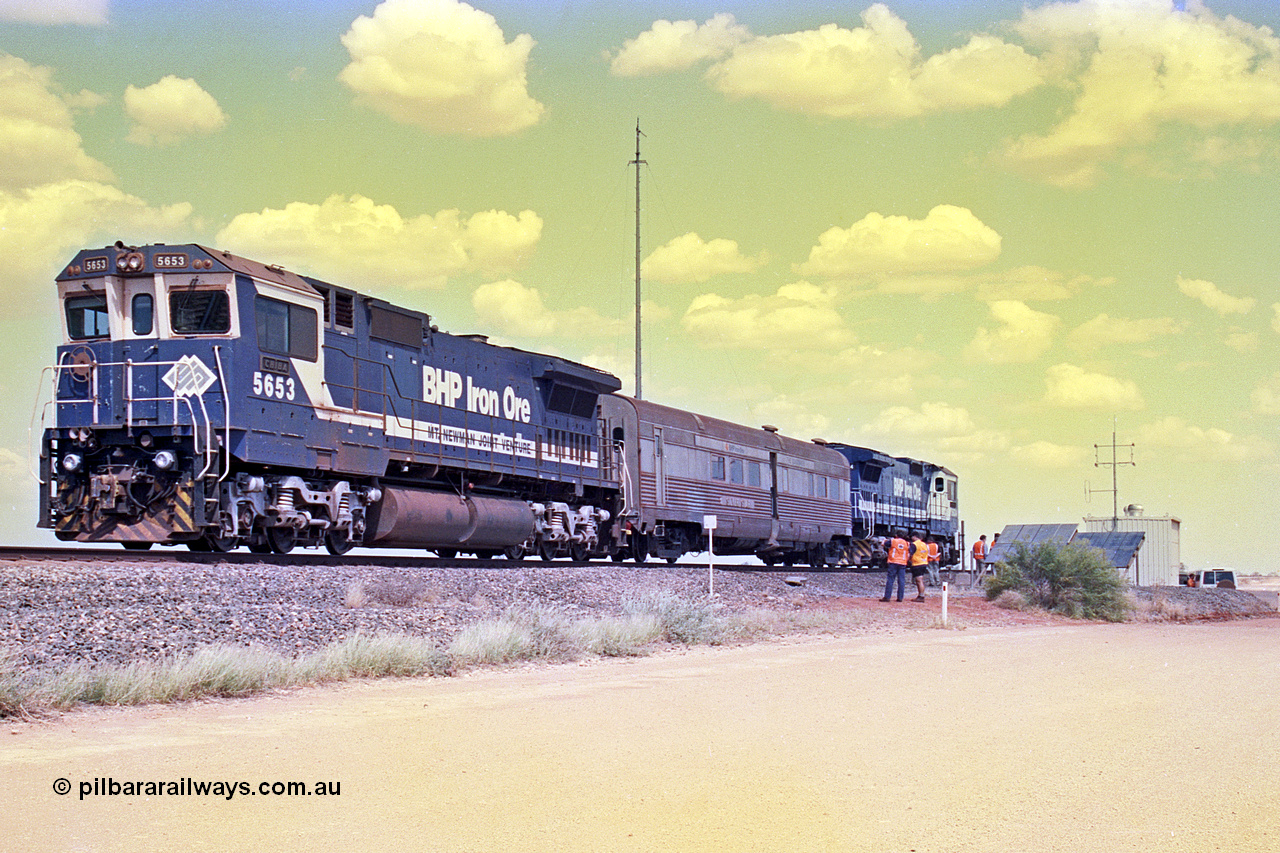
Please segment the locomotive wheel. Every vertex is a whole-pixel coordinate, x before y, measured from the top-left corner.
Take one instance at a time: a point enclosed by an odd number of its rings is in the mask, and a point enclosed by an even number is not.
[[[132,551],[145,551],[150,550],[153,545],[153,542],[122,542],[121,544],[124,549]]]
[[[586,562],[588,558],[588,549],[585,543],[573,542],[570,545],[570,557],[575,562]]]
[[[648,558],[648,541],[646,536],[638,534],[633,536],[632,541],[631,557],[636,564],[642,564],[646,562]]]
[[[626,550],[619,549],[611,553],[610,556],[613,562],[618,563],[623,563],[627,556]]]
[[[336,530],[330,530],[325,533],[324,540],[324,544],[326,549],[331,555],[340,556],[347,553],[354,547],[354,543],[346,531]]]
[[[502,553],[505,558],[510,561],[520,561],[524,559],[525,553],[522,545],[516,545],[505,548]]]
[[[233,551],[239,546],[240,542],[239,538],[235,536],[219,536],[212,534],[207,534],[204,540],[208,550],[213,552],[222,553]]]
[[[456,549],[445,548],[443,549],[436,549],[436,553],[439,558],[447,560],[451,560],[456,558],[458,553]]]
[[[556,547],[553,543],[545,541],[538,542],[538,552],[542,560],[546,562],[550,562],[556,558]]]
[[[266,540],[272,552],[279,554],[287,554],[293,550],[297,540],[297,533],[293,527],[272,527],[266,529]]]
[[[827,562],[825,552],[821,546],[814,546],[808,550],[807,557],[807,561],[810,566],[814,568],[826,568]]]
[[[271,553],[272,549],[270,544],[267,539],[265,533],[259,532],[248,538],[246,543],[250,552],[257,554],[266,554]]]
[[[185,542],[186,546],[190,551],[198,553],[207,553],[212,550],[208,540],[202,537],[202,538]]]

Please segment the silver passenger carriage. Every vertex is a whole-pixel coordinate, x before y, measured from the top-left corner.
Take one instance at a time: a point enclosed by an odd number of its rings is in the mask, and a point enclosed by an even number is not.
[[[768,564],[806,562],[817,567],[835,560],[849,539],[851,526],[849,465],[843,456],[817,442],[807,442],[780,435],[775,428],[753,428],[619,395],[600,397],[604,433],[616,456],[614,462],[622,488],[620,516],[615,535],[624,539],[618,552],[643,561],[649,554],[674,562],[684,553],[707,550],[706,515],[716,516],[714,540],[716,554],[756,555]]]

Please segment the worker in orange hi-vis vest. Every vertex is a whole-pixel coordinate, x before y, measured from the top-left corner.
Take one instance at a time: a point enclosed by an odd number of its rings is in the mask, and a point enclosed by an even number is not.
[[[926,541],[928,548],[928,571],[931,585],[936,587],[941,585],[939,569],[941,552],[939,544],[933,537],[929,537]]]
[[[902,531],[895,531],[893,538],[889,542],[886,564],[886,582],[884,595],[880,601],[889,602],[891,598],[895,581],[897,586],[897,602],[903,601],[905,586],[905,576],[909,553],[909,545]]]
[[[982,534],[974,543],[973,550],[974,571],[978,573],[982,573],[987,554],[986,534]]]
[[[925,578],[928,573],[928,567],[929,551],[928,547],[919,534],[915,534],[912,539],[909,560],[910,570],[919,595],[913,601],[918,602],[925,602]]]

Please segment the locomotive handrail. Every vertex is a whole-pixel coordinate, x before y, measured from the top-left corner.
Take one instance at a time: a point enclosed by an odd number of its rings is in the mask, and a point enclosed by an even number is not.
[[[224,408],[224,430],[223,455],[225,460],[222,472],[217,481],[222,482],[229,476],[231,464],[230,425],[229,396],[221,356],[221,346],[216,344],[213,348],[217,367],[218,379],[222,391]]]
[[[103,394],[100,387],[106,368],[122,368],[122,396],[124,423],[127,430],[135,428],[134,408],[137,403],[153,403],[171,406],[171,425],[181,427],[179,401],[189,415],[193,438],[193,451],[204,458],[204,465],[199,476],[204,477],[213,466],[215,453],[214,428],[203,395],[179,395],[176,391],[167,395],[146,396],[134,394],[134,367],[138,365],[130,359],[120,362],[93,362],[89,364],[70,365],[65,360],[69,353],[63,353],[56,365],[46,366],[41,374],[52,371],[52,397],[41,409],[41,424],[45,424],[45,415],[50,407],[71,406],[91,406],[93,426],[106,426],[101,418]],[[85,385],[84,396],[58,397],[63,371],[88,370],[88,375],[82,380]],[[229,432],[229,398],[222,380],[224,424]],[[179,360],[146,362],[145,368],[154,369],[180,364]],[[199,414],[191,401],[191,396],[199,396]],[[222,364],[218,358],[218,378],[223,376]]]

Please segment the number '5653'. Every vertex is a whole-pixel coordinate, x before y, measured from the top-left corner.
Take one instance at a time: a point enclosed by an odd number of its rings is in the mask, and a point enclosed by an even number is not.
[[[284,377],[267,374],[258,371],[253,374],[253,393],[258,396],[293,401],[295,397],[296,390],[295,379],[291,377]]]

